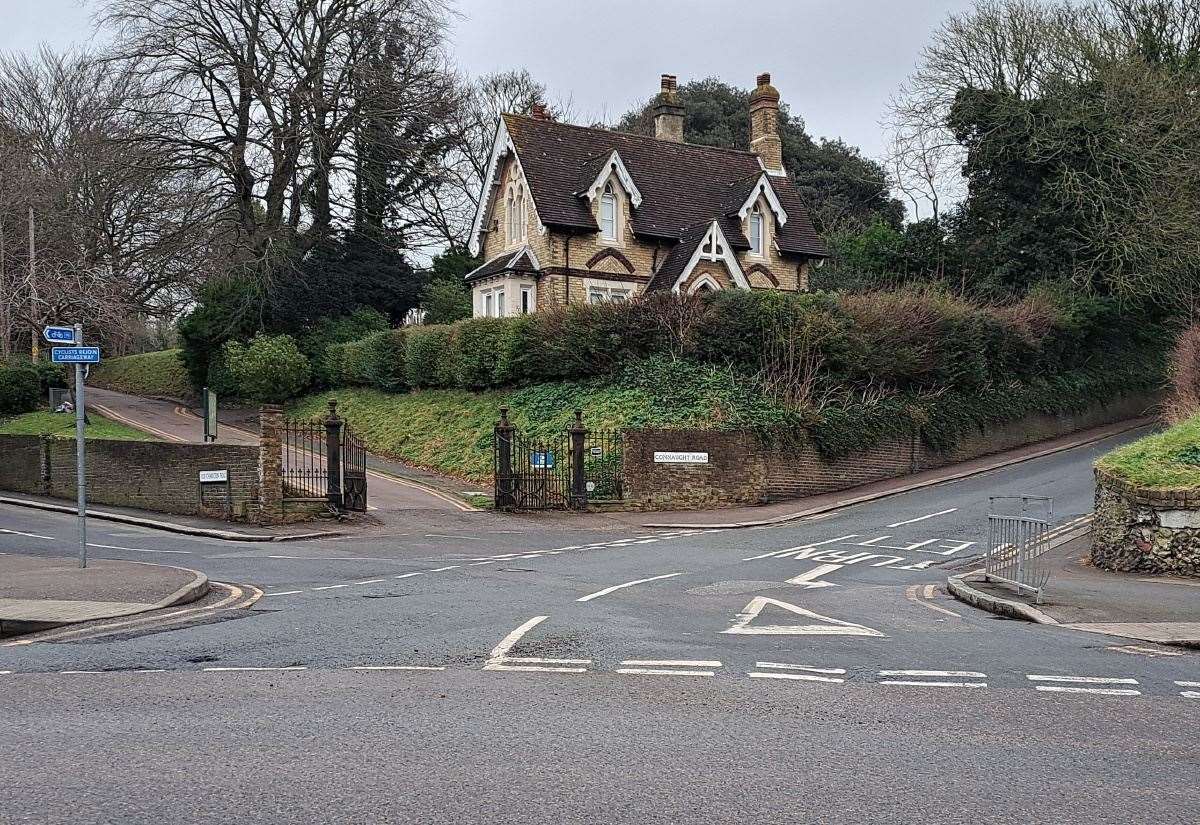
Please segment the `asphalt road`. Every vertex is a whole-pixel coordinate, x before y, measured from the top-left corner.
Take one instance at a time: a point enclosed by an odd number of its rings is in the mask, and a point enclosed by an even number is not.
[[[941,588],[949,566],[968,567],[985,539],[988,495],[1053,495],[1055,524],[1090,512],[1092,460],[1131,434],[989,473],[769,529],[688,531],[591,527],[482,513],[428,514],[398,529],[337,540],[256,545],[187,538],[93,521],[94,554],[201,568],[215,580],[260,586],[267,594],[250,609],[202,611],[176,624],[101,627],[59,642],[0,646],[0,746],[6,773],[0,821],[541,822],[1196,822],[1199,817],[1200,654],[998,619],[949,599]],[[0,552],[68,555],[73,524],[67,516],[1,507]]]

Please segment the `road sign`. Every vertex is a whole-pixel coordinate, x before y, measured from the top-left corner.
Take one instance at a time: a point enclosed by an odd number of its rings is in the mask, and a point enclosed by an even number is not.
[[[555,467],[555,455],[553,451],[536,451],[531,453],[531,467],[538,469],[549,469]]]
[[[43,333],[45,340],[52,342],[72,343],[76,343],[75,332],[72,327],[48,326],[44,328]]]
[[[224,469],[220,470],[205,470],[199,471],[199,483],[209,483],[228,482],[228,471]]]
[[[52,347],[51,360],[55,363],[98,363],[100,359],[100,347]]]

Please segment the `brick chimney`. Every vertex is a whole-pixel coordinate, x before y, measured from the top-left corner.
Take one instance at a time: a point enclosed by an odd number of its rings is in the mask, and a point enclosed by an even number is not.
[[[762,73],[757,78],[757,85],[750,97],[749,105],[750,125],[750,147],[760,158],[768,171],[782,173],[783,169],[781,140],[779,134],[779,92],[771,84],[771,77],[769,73]]]
[[[661,88],[654,107],[655,136],[659,139],[680,143],[684,143],[684,119],[685,109],[679,100],[677,89],[677,79],[675,75],[662,74],[661,79]]]
[[[543,121],[551,121],[553,118],[546,106],[542,103],[539,102],[532,105],[531,115],[533,119]]]

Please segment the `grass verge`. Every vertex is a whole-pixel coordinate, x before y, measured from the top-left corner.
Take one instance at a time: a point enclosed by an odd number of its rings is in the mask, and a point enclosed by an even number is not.
[[[178,348],[107,359],[91,370],[88,383],[106,389],[142,396],[160,396],[179,399],[195,396],[195,391],[191,388]]]
[[[1103,470],[1143,488],[1168,489],[1184,489],[1200,487],[1200,416],[1195,416],[1160,433],[1151,435],[1117,449],[1100,459],[1096,464]]]
[[[47,410],[41,410],[14,416],[0,420],[0,435],[25,435],[50,436],[58,438],[75,438],[75,420],[73,414],[63,413],[53,413]],[[85,438],[134,441],[153,441],[158,440],[150,435],[90,411],[88,417],[90,423],[85,429]]]

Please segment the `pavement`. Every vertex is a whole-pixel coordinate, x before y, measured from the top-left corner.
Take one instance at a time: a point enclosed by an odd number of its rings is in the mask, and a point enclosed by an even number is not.
[[[132,615],[194,601],[208,593],[208,576],[194,570],[143,562],[107,560],[92,560],[86,568],[81,567],[77,559],[10,554],[2,554],[0,558],[0,637],[65,625]]]
[[[981,575],[969,576],[952,589],[956,596],[977,606],[998,613],[1079,630],[1165,644],[1200,647],[1200,579],[1111,572],[1096,568],[1090,562],[1090,531],[1043,554],[1035,562],[1050,576],[1040,603],[1030,594],[1021,594],[1001,583],[984,581]],[[1015,610],[1013,606],[1025,606],[1026,611]]]
[[[233,542],[107,522],[91,524],[96,558],[163,561],[200,570],[212,579],[214,594],[177,611],[0,641],[0,751],[6,754],[4,822],[177,821],[224,823],[253,817],[274,822],[741,823],[748,821],[863,822],[1192,823],[1200,810],[1195,729],[1200,707],[1200,652],[1062,627],[1004,620],[956,601],[945,590],[946,573],[979,567],[990,495],[1052,495],[1056,525],[1069,525],[1092,511],[1094,460],[1138,433],[1128,433],[984,473],[784,522],[743,529],[672,528],[426,511],[364,533],[281,544]],[[0,553],[68,561],[74,525],[70,515],[0,505]]]

